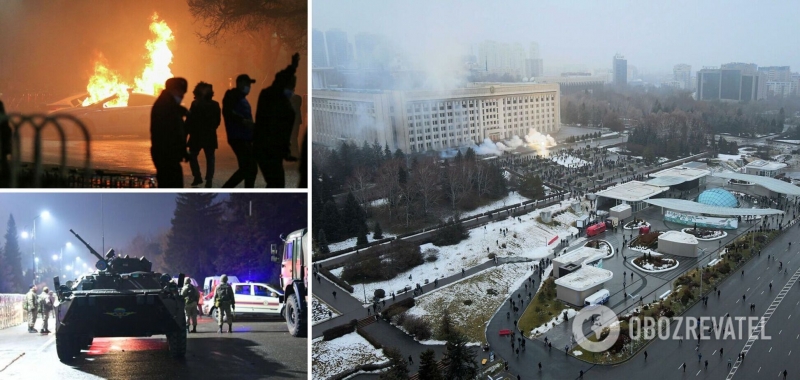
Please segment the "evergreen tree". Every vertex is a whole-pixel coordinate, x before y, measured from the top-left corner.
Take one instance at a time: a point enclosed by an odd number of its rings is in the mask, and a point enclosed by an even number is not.
[[[172,229],[168,240],[165,260],[171,271],[177,273],[185,273],[195,277],[215,273],[213,262],[217,255],[215,240],[220,230],[220,220],[222,213],[222,204],[214,202],[216,197],[216,193],[178,193],[176,200],[176,206],[172,220]]]
[[[349,192],[346,198],[343,210],[342,211],[342,220],[346,229],[346,238],[355,236],[359,234],[362,228],[365,228],[366,216],[361,206],[357,201],[351,191]]]
[[[375,240],[382,239],[383,237],[383,232],[379,222],[376,222],[375,225],[373,235],[373,239]]]
[[[321,229],[325,231],[327,237],[330,242],[339,242],[346,239],[341,217],[339,213],[338,209],[333,201],[328,201],[323,205],[322,222],[320,225]]]
[[[451,316],[450,317],[449,312],[446,308],[442,315],[439,325],[437,333],[437,340],[449,340],[454,333],[458,333],[455,329]]]
[[[368,244],[367,232],[367,228],[366,226],[361,226],[357,235],[357,241],[355,245],[360,246]]]
[[[384,150],[383,157],[385,161],[390,161],[392,158],[392,153],[389,147],[387,142],[384,147]]]
[[[443,378],[435,359],[435,352],[431,349],[427,349],[420,354],[420,365],[418,373],[420,380],[442,380]]]
[[[318,251],[321,254],[326,254],[330,253],[329,244],[325,235],[325,234],[324,230],[320,229],[316,235],[316,239]]]
[[[519,189],[519,193],[524,196],[531,199],[537,199],[544,195],[544,188],[543,183],[541,179],[538,175],[527,175],[521,184]]]
[[[384,348],[384,354],[389,360],[390,366],[388,370],[380,375],[380,379],[393,380],[407,380],[409,376],[408,364],[402,354],[396,348]]]
[[[4,258],[3,266],[9,268],[8,283],[12,286],[11,293],[23,293],[26,289],[26,282],[23,276],[21,257],[21,253],[18,240],[18,233],[13,215],[10,215],[7,225],[7,230],[5,235]]]
[[[12,280],[12,274],[11,267],[8,263],[8,261],[5,256],[4,249],[0,248],[0,294],[5,294],[16,293],[15,286]]]
[[[475,359],[476,354],[474,348],[467,346],[467,339],[461,334],[452,334],[451,339],[447,341],[445,355],[443,360],[445,365],[443,376],[448,379],[459,380],[473,379],[477,375],[478,369]]]

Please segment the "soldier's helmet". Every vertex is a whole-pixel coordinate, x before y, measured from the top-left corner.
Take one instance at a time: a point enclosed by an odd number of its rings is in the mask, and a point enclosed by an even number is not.
[[[49,289],[48,287],[44,287],[43,290],[44,293],[49,293]]]
[[[223,274],[220,279],[221,282],[223,283],[227,283],[228,281],[228,276],[225,274]]]
[[[189,278],[188,276],[184,278],[184,285],[191,284],[190,279],[191,281],[190,276]]]

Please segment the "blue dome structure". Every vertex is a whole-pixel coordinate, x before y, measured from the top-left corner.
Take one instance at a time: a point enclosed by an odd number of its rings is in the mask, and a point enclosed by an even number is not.
[[[698,203],[709,205],[711,206],[728,207],[734,208],[739,206],[738,201],[732,193],[720,188],[713,188],[705,191],[700,194],[697,199]]]

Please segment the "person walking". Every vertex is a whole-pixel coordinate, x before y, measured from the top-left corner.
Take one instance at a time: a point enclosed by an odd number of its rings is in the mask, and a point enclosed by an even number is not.
[[[36,333],[35,325],[37,317],[39,306],[38,308],[37,296],[36,292],[38,288],[34,285],[30,287],[29,292],[25,296],[23,306],[24,310],[26,310],[28,314],[28,333]]]
[[[197,319],[198,312],[197,307],[199,300],[199,293],[196,288],[191,282],[191,278],[185,276],[183,288],[182,288],[180,293],[183,298],[184,296],[186,319],[187,319],[186,324],[187,331],[191,333],[196,333]],[[189,328],[191,324],[192,328],[190,330]]]
[[[648,354],[646,350],[644,353],[645,362],[647,360]]]
[[[214,302],[219,311],[218,328],[218,333],[222,333],[222,327],[225,316],[227,313],[228,333],[232,333],[233,314],[231,309],[235,310],[235,299],[233,290],[228,283],[228,276],[224,274],[220,277],[220,282],[215,291]]]
[[[159,188],[183,188],[183,174],[181,162],[188,159],[188,153],[186,147],[186,138],[184,122],[184,118],[188,113],[187,109],[180,105],[187,90],[188,84],[185,78],[168,78],[165,84],[165,88],[161,93],[152,107],[150,121],[151,155],[156,171],[157,184]]]
[[[40,333],[50,333],[48,326],[48,321],[49,317],[53,310],[54,305],[54,301],[53,296],[49,291],[49,287],[44,287],[42,292],[39,296],[38,300],[39,306],[39,310],[42,316],[42,328],[40,329]]]
[[[298,158],[291,156],[291,137],[296,115],[291,102],[296,84],[295,72],[298,66],[300,57],[299,53],[294,53],[291,64],[276,74],[273,83],[268,87],[262,90],[258,99],[255,123],[253,134],[253,148],[255,160],[267,184],[267,188],[285,188],[285,175],[282,161],[296,161]]]
[[[244,188],[253,188],[258,169],[253,156],[253,138],[254,120],[252,114],[252,109],[246,97],[250,93],[251,87],[256,81],[245,74],[237,76],[235,88],[227,90],[223,98],[222,113],[225,124],[228,143],[236,156],[238,167],[237,171],[223,184],[223,188],[234,188],[244,180]]]
[[[189,161],[192,174],[194,178],[191,186],[197,186],[203,183],[202,175],[197,158],[201,150],[205,153],[206,165],[206,172],[205,187],[211,189],[215,172],[215,151],[218,147],[218,141],[216,132],[221,122],[221,111],[219,103],[213,100],[213,85],[200,81],[193,90],[194,100],[191,105],[189,114],[186,119],[186,131],[188,135]]]
[[[413,364],[413,356],[411,355],[409,355],[409,364]]]
[[[685,371],[686,373],[686,363],[684,362],[681,367],[682,367],[684,373]]]
[[[730,356],[728,359],[728,364],[727,366],[729,370],[732,366],[732,362]]]

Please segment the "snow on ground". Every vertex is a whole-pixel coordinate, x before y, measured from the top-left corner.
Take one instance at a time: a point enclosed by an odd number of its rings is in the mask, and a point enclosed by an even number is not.
[[[387,360],[381,349],[376,349],[366,340],[355,332],[354,332],[329,341],[322,341],[322,339],[315,339],[312,344],[312,378],[317,379],[325,379],[360,365],[383,362]]]
[[[740,155],[734,155],[722,154],[718,154],[718,158],[722,160],[731,160],[735,161],[741,159]]]
[[[545,333],[551,329],[556,325],[559,325],[564,322],[564,310],[560,313],[549,321],[542,325],[532,330],[529,336],[532,339],[534,339],[540,335]],[[572,319],[577,313],[577,311],[571,308],[565,310],[567,313],[568,319]]]
[[[439,320],[445,309],[449,311],[454,324],[467,334],[470,341],[475,342],[485,342],[485,331],[486,325],[504,301],[508,299],[511,290],[517,290],[533,273],[530,263],[509,263],[490,268],[470,276],[458,282],[447,285],[416,298],[416,306],[408,310],[409,314],[419,316],[429,321],[434,328],[439,325]],[[489,288],[498,292],[494,295],[486,293]],[[464,305],[465,300],[473,301],[470,305]]]
[[[315,324],[323,322],[336,317],[340,315],[339,313],[330,307],[325,303],[314,296],[312,299],[312,323]]]
[[[776,140],[774,141],[780,142],[794,144],[800,144],[800,140]]]
[[[501,199],[493,202],[484,206],[479,207],[473,210],[462,213],[461,216],[462,219],[472,216],[480,214],[500,208],[520,203],[530,200],[516,192],[514,192]]]
[[[582,354],[582,352],[578,350],[574,350],[573,353],[573,355],[577,357],[577,356],[581,356]]]
[[[434,262],[426,262],[403,273],[388,281],[365,284],[367,294],[373,294],[375,289],[384,289],[387,294],[398,291],[406,287],[414,288],[417,283],[423,284],[426,279],[431,283],[436,278],[443,278],[458,274],[462,269],[468,269],[489,260],[487,248],[499,257],[525,257],[536,261],[551,254],[550,249],[546,248],[546,243],[555,236],[563,237],[577,232],[576,227],[564,226],[549,226],[535,221],[541,210],[550,210],[554,212],[568,208],[570,204],[568,200],[539,210],[535,210],[521,217],[522,223],[515,218],[507,218],[501,221],[490,223],[484,227],[469,230],[470,236],[457,245],[438,247],[430,243],[420,246],[424,256],[428,256],[426,252],[437,252],[438,259]],[[340,277],[343,268],[338,268],[331,273]],[[500,233],[500,229],[509,229],[505,237]],[[506,249],[497,244],[506,244]]]
[[[386,198],[382,198],[370,202],[370,206],[375,207],[380,207],[388,204],[388,199]]]
[[[575,157],[571,155],[559,155],[557,156],[550,156],[551,160],[563,166],[568,167],[581,167],[589,164],[581,158]]]
[[[358,238],[354,237],[340,242],[334,243],[329,244],[329,251],[334,252],[341,250],[354,247],[356,246],[357,239]],[[381,240],[379,239],[374,239],[372,232],[367,235],[368,242],[372,242],[376,240]],[[396,236],[395,234],[391,234],[384,231],[383,234],[383,238],[388,238]]]

